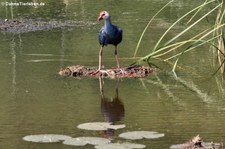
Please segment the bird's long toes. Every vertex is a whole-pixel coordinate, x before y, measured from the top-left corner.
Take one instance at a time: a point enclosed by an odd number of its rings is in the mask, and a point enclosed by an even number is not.
[[[119,72],[123,75],[125,74],[125,70],[123,68],[119,67],[116,69],[120,71]]]
[[[99,72],[101,76],[110,76],[109,72],[106,70],[100,70],[100,72]]]
[[[100,71],[102,70],[98,69],[97,70],[90,73],[91,75],[95,75],[99,73],[100,73]]]

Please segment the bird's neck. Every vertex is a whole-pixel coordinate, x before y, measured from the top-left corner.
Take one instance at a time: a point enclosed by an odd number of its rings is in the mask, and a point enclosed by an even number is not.
[[[105,20],[105,28],[107,32],[107,28],[108,30],[110,28],[112,24],[110,18],[110,17],[106,19]]]

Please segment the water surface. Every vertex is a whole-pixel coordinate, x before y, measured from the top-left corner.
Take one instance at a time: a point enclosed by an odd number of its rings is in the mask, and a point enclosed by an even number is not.
[[[73,1],[67,0],[61,1],[45,0],[46,5],[41,7],[18,7],[0,6],[0,19],[22,18],[48,20],[71,20],[87,22],[93,22],[93,25],[76,26],[71,28],[66,28],[15,34],[0,32],[0,106],[0,148],[30,148],[34,149],[43,148],[53,149],[72,148],[59,143],[53,144],[45,144],[26,142],[21,139],[26,135],[45,134],[60,134],[75,137],[87,136],[92,137],[111,137],[118,141],[126,141],[117,137],[122,132],[142,130],[164,133],[165,137],[152,140],[145,139],[131,142],[143,144],[150,148],[168,148],[172,145],[182,143],[199,134],[205,141],[224,142],[225,137],[224,132],[225,117],[224,98],[224,82],[219,75],[208,79],[215,69],[213,66],[213,58],[209,55],[209,51],[203,48],[195,51],[182,58],[181,65],[184,69],[178,69],[176,78],[170,72],[171,68],[167,63],[159,64],[163,69],[143,79],[128,79],[116,80],[104,79],[102,85],[99,79],[93,78],[76,79],[72,78],[62,78],[57,74],[60,68],[71,65],[97,66],[99,45],[97,37],[98,31],[102,24],[96,22],[99,11],[108,10],[112,16],[112,20],[124,30],[124,40],[119,46],[119,56],[121,65],[125,66],[135,62],[131,58],[139,38],[145,26],[149,20],[166,2],[158,0],[131,0],[107,1],[79,0]],[[152,24],[144,37],[137,56],[143,56],[151,50],[159,37],[178,17],[201,2],[195,2],[188,0],[174,2],[162,13],[158,17]],[[87,131],[78,129],[77,125],[90,122],[105,122],[112,121],[117,124],[125,124],[126,128],[113,131]],[[103,62],[106,67],[116,67],[113,54],[113,46],[107,46],[103,52]],[[181,23],[167,38],[178,33],[184,27]],[[194,29],[205,27],[210,23],[206,21]],[[79,148],[93,148],[91,145]]]

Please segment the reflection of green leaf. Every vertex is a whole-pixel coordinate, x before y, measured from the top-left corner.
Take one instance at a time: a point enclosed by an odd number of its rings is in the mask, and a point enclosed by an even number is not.
[[[31,142],[47,143],[53,143],[63,141],[68,139],[72,139],[70,138],[72,137],[64,135],[52,134],[42,134],[38,135],[30,135],[23,137],[23,140]]]
[[[102,130],[113,129],[115,130],[125,128],[125,125],[124,124],[118,125],[112,125],[111,123],[103,122],[90,122],[92,123],[87,123],[81,124],[77,126],[79,129],[92,130],[98,131]]]
[[[67,145],[76,146],[84,146],[88,144],[93,145],[98,145],[110,143],[110,140],[105,138],[95,137],[80,137],[76,138],[71,138],[64,141],[63,144]]]
[[[131,132],[121,133],[119,136],[119,137],[127,139],[136,140],[145,138],[148,139],[153,139],[157,138],[164,137],[164,135],[165,134],[151,131],[129,131]]]
[[[110,149],[142,149],[146,147],[145,145],[132,143],[111,143],[107,144],[99,145],[95,146],[96,149],[107,149],[105,148]]]

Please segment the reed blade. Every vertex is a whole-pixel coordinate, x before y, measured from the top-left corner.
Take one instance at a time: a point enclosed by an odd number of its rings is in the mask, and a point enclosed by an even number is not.
[[[136,55],[139,49],[140,44],[145,33],[151,23],[157,15],[171,3],[175,0],[172,0],[170,1],[159,10],[150,20],[143,31],[140,37],[135,50],[133,58],[134,57],[136,57]]]

